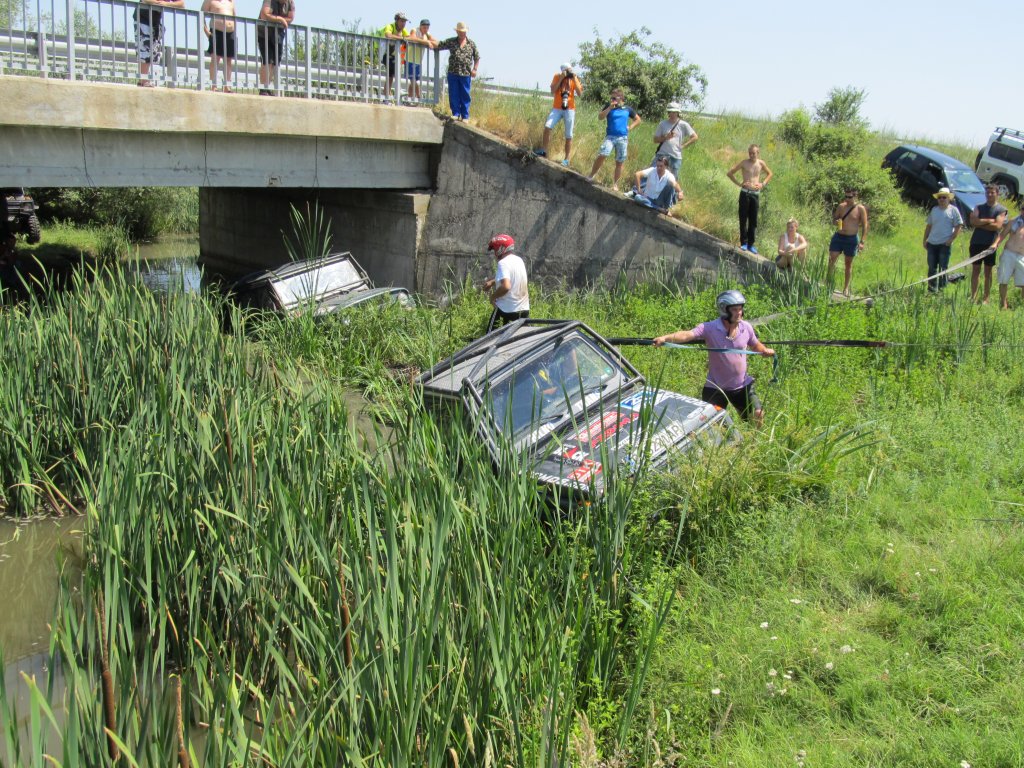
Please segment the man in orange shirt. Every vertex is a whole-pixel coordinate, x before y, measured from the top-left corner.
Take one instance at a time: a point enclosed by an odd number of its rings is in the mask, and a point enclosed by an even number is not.
[[[582,84],[573,71],[570,64],[566,63],[561,65],[560,72],[553,77],[550,88],[553,97],[553,107],[544,125],[542,148],[536,151],[537,156],[546,156],[549,146],[551,131],[560,121],[564,120],[565,144],[565,150],[562,165],[568,167],[573,134],[575,111],[575,95],[583,93]]]

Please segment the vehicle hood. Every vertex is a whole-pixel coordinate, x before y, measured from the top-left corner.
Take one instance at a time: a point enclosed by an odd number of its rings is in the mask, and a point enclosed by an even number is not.
[[[656,390],[642,386],[629,393],[619,393],[616,397],[589,408],[583,417],[569,420],[548,435],[538,435],[533,454],[533,471],[540,483],[563,487],[588,495],[599,496],[603,493],[607,474],[613,470],[629,475],[636,471],[645,460],[656,466],[665,462],[671,450],[686,451],[698,440],[719,444],[731,430],[732,423],[725,411],[701,400],[666,390]]]

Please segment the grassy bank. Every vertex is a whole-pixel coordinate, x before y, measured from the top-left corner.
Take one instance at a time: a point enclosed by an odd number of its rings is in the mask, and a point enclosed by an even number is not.
[[[732,113],[712,118],[683,115],[699,134],[699,141],[685,150],[680,180],[686,198],[671,213],[684,222],[738,245],[737,188],[726,176],[727,170],[746,157],[748,145],[756,143],[762,147],[762,157],[775,173],[772,181],[763,194],[758,229],[758,245],[762,254],[771,256],[790,216],[798,219],[810,245],[810,259],[822,265],[827,259],[828,243],[833,231],[830,208],[806,201],[806,187],[815,174],[815,164],[807,159],[798,147],[785,140],[780,122]],[[925,210],[913,206],[898,206],[886,214],[886,220],[893,219],[885,229],[875,228],[863,253],[855,259],[853,289],[862,292],[926,276],[926,257],[921,247]],[[545,118],[551,106],[549,99],[532,99],[481,92],[474,98],[472,122],[522,147],[540,147]],[[583,105],[577,111],[571,169],[587,175],[606,131],[595,106]],[[652,139],[658,121],[646,121],[630,134],[629,155],[624,167],[623,190],[636,172],[650,164],[656,146]],[[907,139],[881,133],[868,133],[856,161],[877,169],[886,153]],[[939,149],[973,165],[976,148],[938,144]],[[562,160],[562,127],[553,130],[550,158],[556,162]],[[967,236],[956,241],[951,263],[967,258]],[[598,178],[602,183],[611,184],[612,163],[607,161]]]
[[[42,680],[27,729],[19,730],[8,699],[0,711],[8,765],[32,764],[49,732],[63,765],[98,765],[108,753],[105,725],[140,765],[166,766],[182,747],[204,764],[340,765],[470,764],[689,765],[859,765],[1018,765],[1022,695],[1021,437],[1004,426],[1024,392],[1017,356],[1024,340],[1013,315],[966,303],[962,286],[932,299],[915,290],[864,306],[821,306],[813,316],[791,314],[769,325],[765,338],[884,338],[898,344],[886,350],[794,349],[784,351],[778,382],[770,383],[767,362],[753,361],[769,422],[735,449],[693,458],[670,475],[616,484],[606,504],[559,521],[546,518],[531,485],[515,473],[497,476],[469,433],[423,417],[408,378],[476,333],[488,309],[477,292],[459,295],[448,311],[364,313],[315,325],[271,322],[252,328],[259,343],[221,331],[223,308],[217,299],[176,294],[159,298],[107,276],[46,304],[3,310],[0,466],[8,513],[45,509],[84,514],[88,567],[83,585],[68,585],[54,622],[53,652],[68,680],[68,697],[48,704]],[[606,333],[650,335],[707,319],[715,291],[646,286],[627,291],[535,295],[535,315],[580,318]],[[646,349],[629,355],[654,381],[686,393],[698,391],[706,361],[701,353]],[[348,426],[342,386],[359,386],[392,429],[369,451]],[[787,308],[789,294],[755,286],[749,293],[752,316]],[[58,727],[45,716],[50,705],[68,707],[68,725]]]

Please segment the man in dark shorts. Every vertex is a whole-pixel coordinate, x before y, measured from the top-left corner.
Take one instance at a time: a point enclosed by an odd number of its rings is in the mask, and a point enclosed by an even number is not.
[[[653,342],[655,346],[671,343],[683,344],[702,339],[708,347],[714,349],[752,350],[763,356],[772,356],[776,353],[759,341],[752,325],[743,319],[745,297],[737,290],[727,290],[715,298],[719,316],[716,320],[699,324],[691,330],[682,330],[655,338]],[[762,426],[764,415],[761,403],[754,390],[754,380],[747,372],[747,355],[727,352],[708,352],[708,377],[702,391],[701,399],[724,409],[731,403],[744,419],[752,419],[758,427]]]
[[[1008,212],[1006,208],[998,203],[998,187],[990,183],[985,186],[986,202],[975,207],[969,217],[969,223],[974,229],[969,246],[969,255],[973,257],[990,248],[1003,225]],[[996,264],[996,251],[992,248],[992,252],[979,261],[972,263],[971,288],[971,299],[976,301],[982,264],[984,264],[984,290],[982,303],[987,305],[989,301],[993,268]]]
[[[836,262],[840,254],[845,255],[845,264],[843,293],[849,297],[852,272],[853,259],[866,245],[866,238],[868,231],[868,214],[864,205],[858,202],[856,190],[847,188],[844,198],[835,209],[833,216],[837,229],[831,240],[829,248],[828,280],[831,284]]]
[[[151,87],[157,85],[150,77],[151,66],[162,62],[164,24],[162,8],[185,8],[185,0],[148,0],[138,6],[133,13],[139,68],[138,86]]]
[[[278,65],[282,57],[287,36],[287,31],[294,18],[295,8],[294,0],[264,0],[259,16],[261,23],[256,26],[257,44],[261,64],[259,95],[273,96],[276,85]]]
[[[218,66],[223,60],[224,70],[224,92],[230,93],[234,60],[236,56],[235,13],[235,0],[204,0],[200,11],[205,14],[212,14],[211,25],[206,24],[209,17],[204,16],[204,30],[210,40],[207,54],[210,58],[209,69],[212,90],[217,90],[217,76]]]

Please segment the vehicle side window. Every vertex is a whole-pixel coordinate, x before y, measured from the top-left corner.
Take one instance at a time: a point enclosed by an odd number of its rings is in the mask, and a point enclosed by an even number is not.
[[[914,166],[918,156],[914,152],[906,151],[897,158],[896,164],[902,168],[909,170],[911,170]]]
[[[929,162],[924,169],[921,175],[922,180],[926,185],[937,189],[940,185],[940,180],[944,179],[943,169],[934,163]]]
[[[989,154],[993,159],[1001,160],[1019,166],[1024,164],[1024,148],[1019,148],[999,142],[995,142],[990,145]]]

